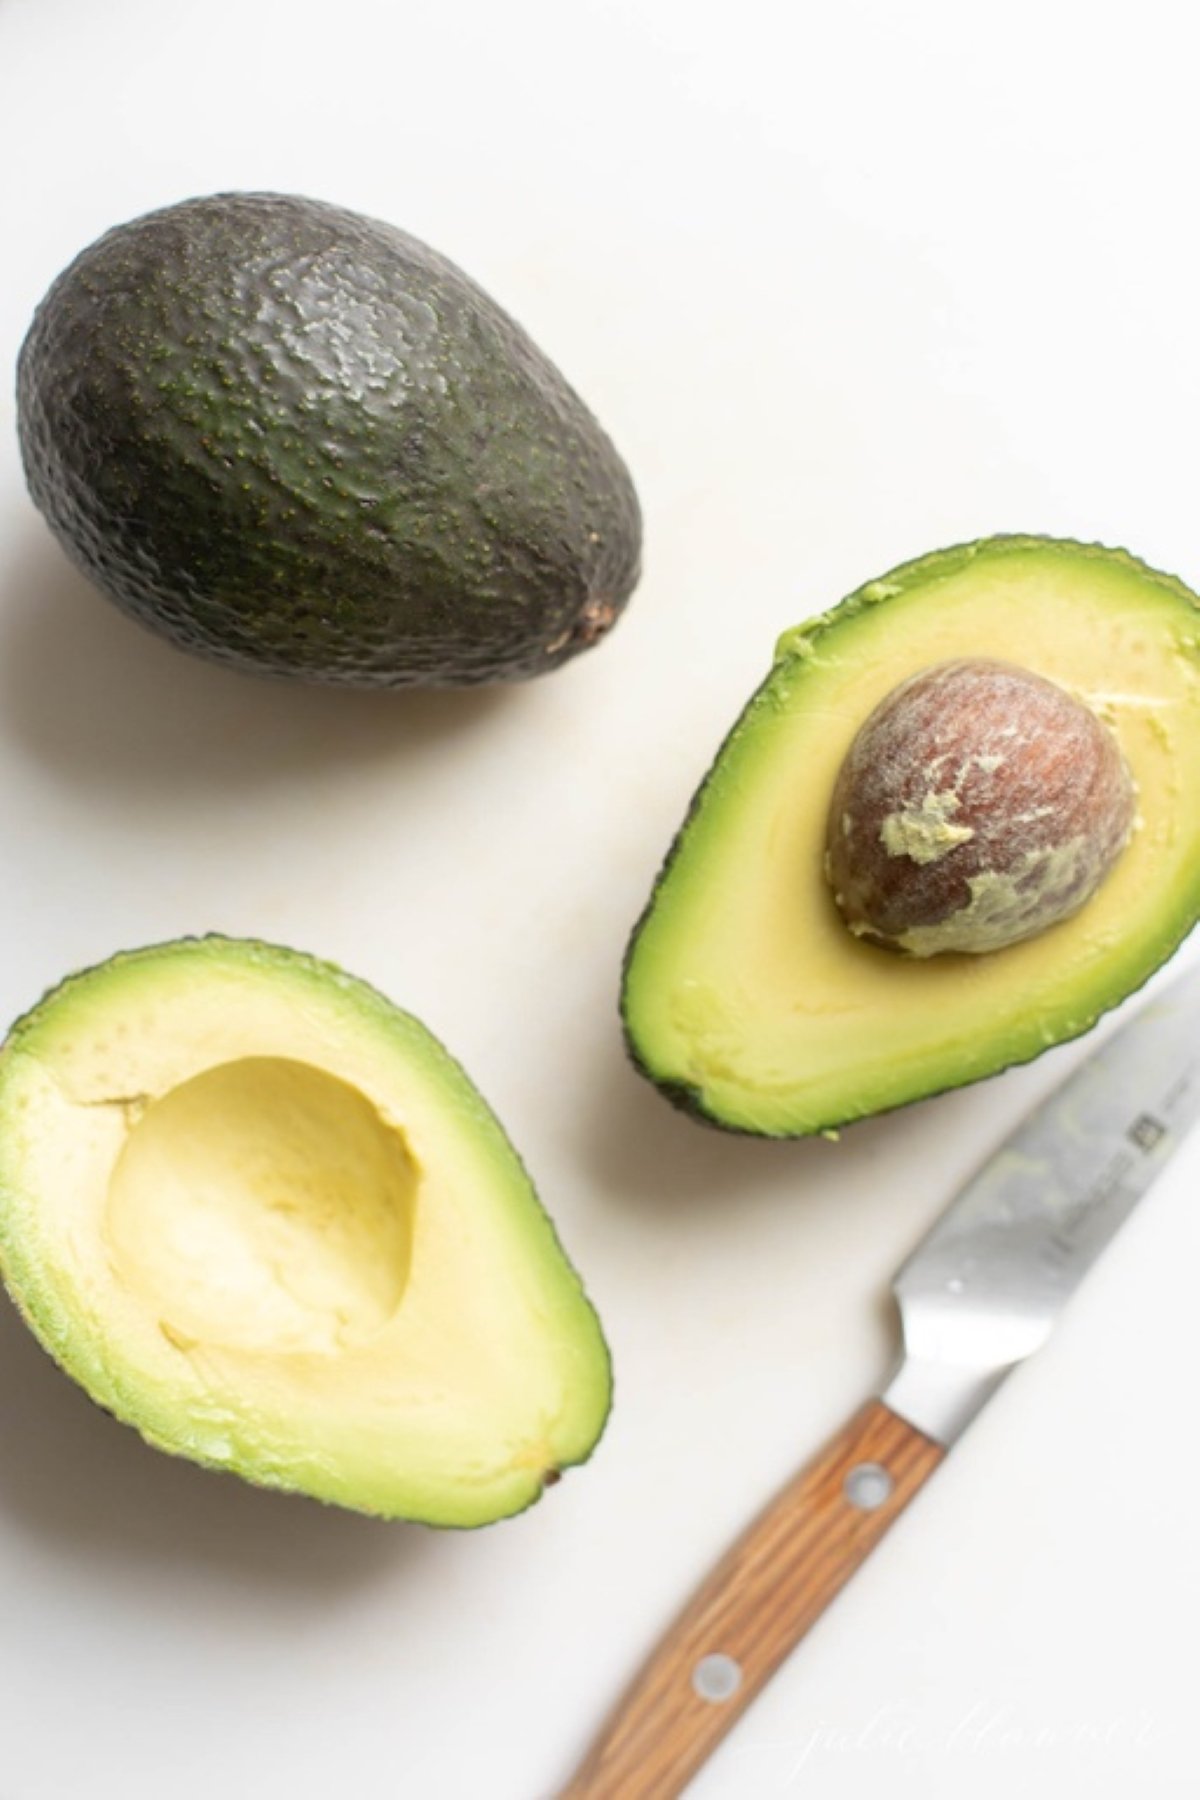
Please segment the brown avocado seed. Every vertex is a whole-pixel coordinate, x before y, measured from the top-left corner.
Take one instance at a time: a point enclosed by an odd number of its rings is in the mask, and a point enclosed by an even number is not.
[[[1029,938],[1076,912],[1098,888],[1128,840],[1135,814],[1135,786],[1116,737],[1087,706],[1050,680],[1001,660],[963,659],[928,667],[895,688],[872,712],[850,746],[835,785],[827,826],[826,871],[838,910],[854,934],[921,958],[947,951],[983,953]]]

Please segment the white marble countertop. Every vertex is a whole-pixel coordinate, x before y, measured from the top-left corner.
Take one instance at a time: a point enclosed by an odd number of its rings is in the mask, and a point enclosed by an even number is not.
[[[518,1521],[465,1537],[373,1522],[262,1493],[162,1458],[89,1406],[0,1308],[0,1800],[544,1799],[567,1776],[626,1677],[724,1543],[884,1375],[894,1343],[886,1278],[970,1168],[1082,1049],[821,1142],[781,1146],[721,1137],[676,1116],[624,1063],[614,1007],[622,946],[689,796],[784,629],[910,555],[1003,529],[1113,541],[1200,583],[1200,247],[1189,8],[1016,0],[1001,12],[939,1],[713,5],[704,0],[339,1],[219,0],[178,8],[143,0],[0,0],[0,167],[4,189],[0,361],[10,368],[34,305],[60,266],[109,225],[188,194],[242,186],[298,190],[394,220],[458,260],[525,324],[599,414],[632,465],[647,512],[646,577],[610,642],[544,682],[511,693],[397,698],[282,690],[188,661],[116,615],[64,564],[22,490],[7,385],[0,411],[0,1015],[7,1021],[66,971],[133,944],[209,929],[266,936],[343,961],[424,1018],[468,1066],[519,1144],[606,1323],[617,1365],[617,1409],[595,1460]],[[1200,1603],[1194,1372],[1200,1353],[1200,1144],[1179,1158],[1079,1294],[1053,1343],[1011,1381],[693,1788],[698,1800],[933,1800],[1182,1795],[1195,1763],[1193,1621]]]

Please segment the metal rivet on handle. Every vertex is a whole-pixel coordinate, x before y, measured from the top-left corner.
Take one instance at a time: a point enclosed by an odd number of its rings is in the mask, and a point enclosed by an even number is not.
[[[701,1659],[695,1667],[692,1676],[692,1686],[699,1697],[708,1702],[717,1703],[726,1701],[733,1696],[741,1685],[742,1671],[740,1664],[733,1658],[723,1653],[709,1654]]]
[[[858,1464],[849,1471],[844,1481],[844,1491],[851,1504],[863,1510],[874,1510],[886,1502],[894,1489],[894,1481],[888,1470],[880,1464],[872,1462]]]

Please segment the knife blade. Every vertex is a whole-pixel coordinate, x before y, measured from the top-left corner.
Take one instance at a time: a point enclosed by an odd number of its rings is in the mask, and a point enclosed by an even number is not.
[[[674,1800],[876,1544],[1009,1372],[1045,1343],[1071,1294],[1200,1117],[1200,964],[1146,1003],[1040,1104],[967,1183],[898,1271],[893,1284],[903,1337],[899,1362],[885,1386],[775,1499],[710,1574],[628,1690],[560,1800]]]
[[[898,1272],[893,1282],[905,1347],[899,1367],[882,1397],[893,1410],[943,1445],[951,1444],[1009,1371],[1047,1340],[1066,1301],[1200,1115],[1200,965],[1142,1008],[1037,1107],[961,1191]]]

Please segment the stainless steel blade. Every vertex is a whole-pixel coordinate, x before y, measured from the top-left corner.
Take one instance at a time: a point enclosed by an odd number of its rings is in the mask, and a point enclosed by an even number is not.
[[[882,1397],[889,1406],[928,1436],[949,1445],[1013,1366],[1038,1348],[1050,1334],[1061,1308],[1200,1114],[1200,971],[1199,965],[1146,1005],[1042,1103],[966,1185],[899,1271],[893,1283],[903,1327],[904,1360]]]

